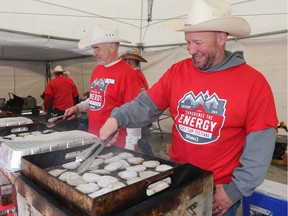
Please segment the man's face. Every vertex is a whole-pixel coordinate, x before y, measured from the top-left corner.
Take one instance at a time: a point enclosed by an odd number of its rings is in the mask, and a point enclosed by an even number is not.
[[[97,60],[99,66],[100,65],[105,65],[111,62],[110,60],[111,56],[111,44],[107,43],[102,43],[104,44],[100,44],[94,45],[92,46],[93,50],[93,56],[95,56]]]
[[[134,68],[137,67],[137,63],[136,60],[132,59],[125,59],[125,60],[128,64]]]
[[[185,32],[185,39],[187,43],[187,49],[191,55],[195,66],[197,68],[200,70],[206,70],[218,64],[223,60],[225,56],[224,54],[225,44],[227,37],[226,33],[220,32]]]

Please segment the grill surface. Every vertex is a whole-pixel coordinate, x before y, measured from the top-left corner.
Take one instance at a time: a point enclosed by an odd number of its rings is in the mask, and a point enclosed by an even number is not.
[[[26,156],[22,157],[22,174],[35,182],[58,199],[63,201],[73,211],[80,215],[112,215],[126,210],[143,203],[143,202],[160,197],[165,200],[165,197],[174,197],[174,205],[173,205],[167,209],[171,208],[176,204],[180,202],[179,194],[175,197],[173,194],[182,193],[181,188],[190,184],[194,181],[198,181],[202,178],[212,174],[191,165],[186,164],[182,165],[169,161],[120,148],[112,146],[103,150],[103,154],[110,152],[130,152],[147,160],[157,160],[162,164],[166,164],[170,165],[174,168],[133,184],[92,199],[92,198],[80,192],[73,187],[48,174],[47,170],[53,167],[57,167],[76,159],[65,159],[65,154],[81,150],[85,147],[81,146],[79,147],[40,154]],[[170,176],[172,181],[169,188],[151,197],[146,196],[146,190],[149,185]],[[190,194],[189,196],[203,192],[203,186],[196,186],[199,188],[192,191],[188,190]],[[163,204],[159,204],[159,206],[163,206]],[[148,206],[151,205],[148,201]],[[135,211],[139,212],[139,209]],[[164,209],[160,210],[164,212]]]

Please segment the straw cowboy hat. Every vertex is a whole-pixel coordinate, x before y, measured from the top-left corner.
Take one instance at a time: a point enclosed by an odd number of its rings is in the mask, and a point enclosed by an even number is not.
[[[91,34],[83,38],[79,41],[78,46],[81,49],[83,49],[91,47],[91,46],[96,44],[111,43],[116,42],[131,43],[131,42],[121,38],[119,38],[117,33],[116,29],[111,30],[107,30],[99,28],[100,27],[94,26]]]
[[[120,56],[122,59],[132,59],[136,60],[140,62],[146,62],[148,61],[144,59],[140,54],[141,53],[139,53],[135,50],[128,50],[127,52]]]
[[[223,0],[192,0],[192,8],[187,18],[184,28],[177,30],[187,32],[210,31],[216,31],[227,32],[229,35],[234,36],[242,37],[250,35],[251,29],[249,23],[244,19],[239,17],[235,17],[231,16],[231,10],[230,5]]]
[[[59,66],[57,66],[53,69],[49,70],[52,72],[50,73],[64,72],[65,72],[62,68],[62,67],[58,65]]]

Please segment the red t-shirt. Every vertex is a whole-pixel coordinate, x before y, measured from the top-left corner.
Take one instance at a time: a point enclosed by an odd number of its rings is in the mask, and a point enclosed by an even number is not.
[[[139,93],[141,89],[138,82],[138,78],[136,74],[134,69],[129,66],[124,60],[119,60],[121,61],[109,67],[106,67],[102,65],[98,65],[94,70],[91,77],[90,84],[90,92],[88,113],[89,121],[89,132],[99,136],[99,132],[101,128],[115,107],[119,107],[125,103],[129,102],[136,97]],[[124,148],[126,141],[126,130],[124,129],[120,129],[118,138],[115,144],[116,145]]]
[[[71,78],[67,77],[67,78],[71,80],[73,84],[73,96],[74,98],[79,96],[79,92],[77,87],[74,82]]]
[[[142,71],[138,69],[135,70],[137,75],[139,79],[139,83],[142,89],[143,88],[146,90],[149,88],[148,85],[147,81]]]
[[[72,107],[74,104],[74,98],[77,93],[78,93],[79,96],[78,89],[76,93],[75,92],[75,88],[77,89],[74,83],[71,79],[66,77],[62,75],[58,75],[60,76],[57,76],[49,82],[45,90],[44,102],[45,106],[45,111],[47,111],[47,105],[48,107],[50,101],[48,102],[46,101],[51,99],[52,105],[53,108],[57,108],[63,111],[64,111],[68,108]]]
[[[186,59],[172,66],[153,87],[147,91],[150,98],[159,108],[165,110],[169,105],[171,115],[174,121],[172,129],[172,145],[169,154],[171,160],[183,163],[190,163],[203,169],[211,171],[214,173],[215,184],[229,183],[231,181],[232,173],[235,168],[240,166],[239,159],[242,153],[246,137],[249,133],[266,129],[272,127],[276,128],[278,123],[274,101],[271,89],[263,75],[251,67],[245,64],[225,70],[217,72],[202,72],[195,68],[191,59]]]

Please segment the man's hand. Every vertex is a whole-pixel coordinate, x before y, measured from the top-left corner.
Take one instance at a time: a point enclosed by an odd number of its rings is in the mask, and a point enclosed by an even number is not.
[[[67,118],[67,120],[71,120],[76,118],[78,116],[79,112],[79,110],[77,106],[72,106],[74,107],[71,107],[65,110],[64,116],[65,114],[65,116],[69,116],[71,117]]]
[[[216,216],[221,216],[225,214],[229,208],[233,205],[233,201],[231,201],[225,192],[222,184],[220,184],[215,186],[216,188],[215,195],[214,193],[213,200],[213,206],[212,210],[213,214],[218,215]]]
[[[107,120],[104,124],[100,130],[99,135],[100,140],[105,140],[113,133],[118,130],[118,123],[116,119],[112,117],[111,117],[107,119]],[[117,132],[110,142],[106,145],[109,146],[111,146],[116,140],[118,136],[119,132]]]

